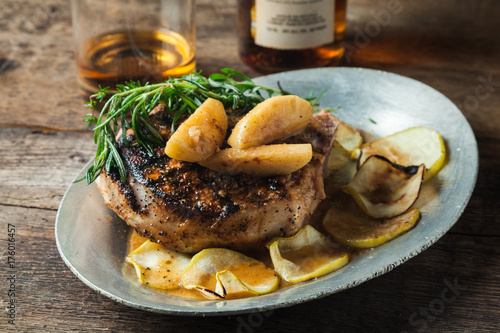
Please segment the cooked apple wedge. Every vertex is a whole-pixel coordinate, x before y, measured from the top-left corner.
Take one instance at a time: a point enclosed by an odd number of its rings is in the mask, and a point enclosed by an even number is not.
[[[134,266],[137,277],[143,284],[155,289],[163,290],[180,289],[180,278],[192,259],[189,255],[168,249],[161,245],[148,240],[126,257],[126,261]]]
[[[335,205],[329,209],[322,222],[325,229],[333,238],[334,240],[343,245],[355,248],[372,248],[383,244],[405,233],[414,227],[420,216],[418,209],[414,208],[409,210],[401,215],[388,219],[374,219],[367,216],[352,200],[347,194],[342,194],[336,197]]]
[[[351,182],[343,187],[343,190],[351,195],[365,212],[369,216],[373,218],[391,218],[401,214],[408,210],[414,203],[418,199],[423,182],[425,170],[424,164],[417,166],[403,167],[393,163],[383,156],[375,155],[371,155],[365,162],[357,172]]]
[[[436,174],[442,167],[444,163],[446,155],[446,149],[442,136],[436,131],[426,127],[414,127],[386,137],[366,143],[353,153],[353,157],[358,158],[358,168],[372,155],[380,155],[387,158],[392,162],[404,166],[408,166],[424,164],[426,168],[426,174],[425,179],[426,181]]]
[[[209,97],[202,105],[181,124],[168,140],[165,148],[165,152],[169,157],[188,162],[196,162],[204,159],[217,151],[224,141],[226,135],[228,124],[227,116],[223,104],[219,101]]]
[[[266,145],[244,149],[239,149],[229,148],[221,150],[212,155],[208,158],[198,163],[212,170],[220,172],[226,172],[234,174],[243,173],[260,176],[283,175],[289,174],[300,169],[308,163],[312,157],[312,148],[311,144],[279,144],[275,145]]]
[[[297,132],[306,126],[313,114],[313,108],[310,102],[295,95],[288,95],[284,96],[274,96],[260,103],[243,117],[235,126],[227,141],[230,146],[237,149],[244,149],[270,143],[276,140],[281,139]]]
[[[326,274],[336,270],[347,264],[349,260],[348,254],[311,226],[307,225],[294,236],[290,238],[279,238],[272,241],[269,246],[271,258],[276,272],[285,280],[291,283],[296,283],[312,279]]]
[[[184,272],[181,279],[183,286],[187,289],[195,289],[199,291],[206,297],[210,299],[237,298],[238,297],[264,294],[275,290],[279,284],[279,279],[273,270],[261,262],[237,252],[231,250],[219,248],[209,248],[202,251],[193,256],[191,262]]]

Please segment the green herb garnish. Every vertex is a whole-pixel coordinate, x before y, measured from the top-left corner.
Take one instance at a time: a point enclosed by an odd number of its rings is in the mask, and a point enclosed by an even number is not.
[[[94,141],[97,145],[97,150],[93,165],[87,170],[86,177],[79,180],[86,179],[87,184],[94,182],[104,168],[108,172],[114,167],[118,169],[122,182],[126,181],[127,169],[116,147],[116,134],[121,128],[124,142],[127,145],[126,130],[132,128],[138,143],[147,150],[149,154],[153,154],[153,145],[164,144],[162,136],[148,121],[149,114],[159,103],[164,103],[173,117],[172,132],[174,131],[177,120],[185,113],[191,114],[208,98],[213,98],[222,102],[225,108],[239,109],[243,113],[248,111],[265,99],[273,95],[286,95],[290,93],[282,89],[278,82],[280,90],[255,84],[251,79],[239,72],[225,67],[220,73],[211,74],[208,78],[198,73],[194,73],[178,78],[171,78],[162,83],[142,85],[138,82],[130,82],[117,86],[117,92],[112,92],[107,88],[102,88],[96,93],[90,96],[90,100],[87,104],[94,112],[99,104],[105,103],[97,117],[92,114],[87,114],[84,120],[90,126],[94,126]],[[313,91],[306,99],[310,101],[313,106],[317,104],[319,97],[315,99]]]

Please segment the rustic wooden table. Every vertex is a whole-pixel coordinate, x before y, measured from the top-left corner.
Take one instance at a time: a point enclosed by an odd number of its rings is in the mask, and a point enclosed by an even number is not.
[[[5,310],[0,318],[0,332],[130,331],[135,332],[163,331],[272,332],[338,331],[343,332],[500,332],[500,247],[500,214],[499,205],[500,189],[500,2],[493,0],[472,1],[462,0],[423,1],[399,0],[348,0],[347,51],[343,66],[374,68],[407,76],[427,84],[441,92],[454,102],[464,114],[474,130],[479,145],[480,165],[477,185],[469,204],[460,220],[444,237],[424,252],[388,273],[354,288],[317,300],[264,314],[251,314],[227,317],[179,317],[140,311],[114,302],[87,287],[66,267],[58,253],[54,238],[54,219],[63,194],[77,173],[94,154],[92,135],[81,120],[87,111],[78,92],[75,76],[70,11],[67,1],[3,0],[0,4],[0,249],[0,304]],[[197,7],[198,69],[207,74],[232,66],[252,77],[260,76],[240,62],[237,52],[235,26],[236,0],[198,0]],[[8,250],[9,226],[15,230],[15,264],[10,268]],[[452,285],[454,295],[443,298]]]

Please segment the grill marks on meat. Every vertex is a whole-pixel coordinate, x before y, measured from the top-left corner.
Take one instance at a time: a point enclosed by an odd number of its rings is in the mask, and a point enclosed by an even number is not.
[[[307,127],[298,134],[283,141],[290,142],[311,142],[314,152],[312,162],[290,175],[270,177],[259,177],[242,174],[232,175],[212,171],[195,163],[184,162],[169,158],[164,153],[164,147],[156,147],[152,157],[140,146],[134,144],[136,140],[132,131],[127,132],[128,145],[120,138],[117,143],[117,147],[129,170],[127,183],[122,183],[117,170],[102,173],[97,183],[105,201],[118,215],[141,234],[172,249],[184,252],[196,252],[207,247],[224,247],[241,251],[257,249],[275,236],[291,236],[303,226],[320,201],[325,197],[323,186],[323,172],[333,141],[337,125],[337,119],[325,112],[315,115]],[[160,108],[149,117],[151,122],[167,140],[170,135],[170,120]]]

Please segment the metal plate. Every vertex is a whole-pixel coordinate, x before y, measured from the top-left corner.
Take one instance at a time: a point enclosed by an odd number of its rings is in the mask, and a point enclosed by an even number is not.
[[[317,93],[328,88],[321,100],[321,107],[342,107],[334,113],[342,120],[371,134],[376,138],[415,126],[425,126],[433,128],[441,133],[447,145],[448,158],[444,167],[439,174],[426,184],[417,204],[423,216],[417,227],[406,234],[355,259],[341,270],[312,281],[288,287],[267,295],[246,299],[223,301],[198,301],[169,296],[140,285],[135,279],[133,269],[124,263],[126,239],[128,228],[104,203],[95,185],[87,186],[83,183],[72,184],[68,189],[61,203],[56,219],[56,240],[59,251],[66,264],[84,283],[105,296],[132,307],[156,312],[183,315],[225,315],[268,310],[273,308],[284,307],[329,295],[352,287],[385,273],[421,252],[439,239],[458,219],[464,210],[474,188],[478,169],[478,151],[474,135],[465,118],[452,102],[435,90],[417,81],[393,74],[372,70],[352,68],[324,68],[289,72],[271,75],[255,79],[256,83],[277,87],[278,80],[284,89],[300,95],[308,95],[313,88]],[[84,175],[86,168],[78,174],[77,179]]]

